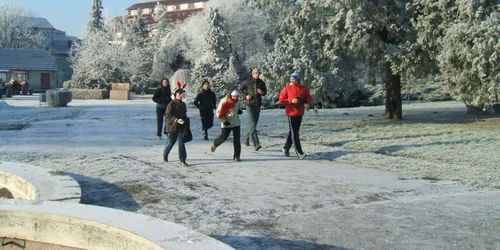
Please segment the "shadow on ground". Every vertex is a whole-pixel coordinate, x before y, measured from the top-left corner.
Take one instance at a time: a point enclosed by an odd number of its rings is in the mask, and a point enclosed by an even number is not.
[[[273,249],[280,250],[278,249],[295,250],[351,250],[348,248],[340,247],[322,244],[318,244],[310,242],[289,240],[281,239],[276,239],[265,237],[232,236],[210,235],[212,237],[234,248],[239,250],[250,249]]]
[[[75,179],[80,185],[82,194],[80,203],[90,205],[94,205],[133,212],[137,212],[140,206],[128,190],[115,184],[104,181],[100,179],[93,178],[78,174],[72,173],[65,173],[69,176]]]

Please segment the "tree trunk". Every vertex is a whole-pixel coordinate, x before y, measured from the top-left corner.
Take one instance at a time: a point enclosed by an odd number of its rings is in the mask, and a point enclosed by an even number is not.
[[[386,95],[386,107],[384,117],[387,119],[402,120],[402,107],[401,84],[401,76],[398,74],[393,74],[389,63],[384,67],[386,67],[386,75],[385,79]]]

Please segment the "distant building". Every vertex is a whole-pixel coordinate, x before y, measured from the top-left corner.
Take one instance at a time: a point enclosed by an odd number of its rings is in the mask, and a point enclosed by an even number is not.
[[[55,87],[62,87],[62,83],[67,80],[71,79],[73,72],[69,58],[71,48],[73,43],[76,39],[76,37],[68,37],[64,31],[58,30],[52,26],[48,20],[44,18],[40,17],[28,17],[30,18],[29,22],[35,32],[41,32],[45,34],[47,38],[43,45],[47,50],[51,51],[56,60],[56,64],[58,71],[58,73]]]
[[[56,88],[57,72],[58,71],[55,59],[49,51],[44,50],[22,49],[0,49],[0,71],[5,78],[1,81],[7,82],[12,79],[18,81],[26,81],[30,84],[30,88],[36,91],[51,89]]]
[[[159,1],[154,1],[139,3],[134,4],[127,9],[128,12],[126,16],[127,19],[131,19],[135,18],[140,14],[145,21],[149,24],[153,24],[154,22],[153,16],[157,3],[164,5],[167,9],[166,13],[168,18],[173,22],[182,21],[194,13],[198,12],[204,9],[207,5],[208,0],[163,0]]]
[[[158,3],[166,6],[166,12],[167,18],[169,18],[171,22],[180,22],[184,20],[193,14],[202,11],[207,5],[208,0],[161,0],[159,1],[154,1],[138,3],[134,4],[126,9],[127,13],[125,16],[119,17],[113,19],[114,22],[121,22],[123,17],[128,20],[136,19],[140,14],[142,18],[146,23],[148,25],[154,24],[154,17],[155,9]],[[114,35],[109,44],[123,44],[123,35],[120,31]],[[151,37],[151,34],[148,34],[148,37]]]

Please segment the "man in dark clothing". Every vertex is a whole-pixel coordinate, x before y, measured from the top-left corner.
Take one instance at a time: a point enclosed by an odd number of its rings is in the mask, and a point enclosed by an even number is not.
[[[167,78],[163,78],[165,79],[162,79],[161,85],[156,89],[153,95],[152,100],[156,103],[157,127],[157,138],[160,139],[162,135],[163,121],[166,110],[167,105],[172,101],[170,88],[169,81]]]
[[[179,88],[174,91],[175,99],[168,104],[166,110],[165,114],[167,122],[167,138],[165,146],[163,152],[164,161],[168,163],[168,156],[176,141],[178,142],[178,149],[180,164],[184,167],[189,166],[186,162],[187,155],[183,138],[183,134],[185,123],[187,119],[187,106],[182,100],[183,95],[185,91],[181,88]]]
[[[252,139],[254,146],[257,152],[261,147],[257,133],[257,124],[259,119],[262,102],[262,96],[265,96],[267,94],[267,90],[265,82],[259,78],[261,71],[256,68],[252,70],[252,78],[243,84],[241,88],[241,91],[245,97],[245,101],[247,109],[248,117],[248,126],[247,133],[244,140],[246,146],[250,146],[249,140]]]
[[[216,96],[214,92],[210,88],[210,84],[208,80],[204,80],[202,83],[202,92],[197,95],[194,101],[194,105],[199,109],[201,120],[204,140],[208,140],[208,129],[212,128],[213,126],[214,114],[213,110],[216,109]]]

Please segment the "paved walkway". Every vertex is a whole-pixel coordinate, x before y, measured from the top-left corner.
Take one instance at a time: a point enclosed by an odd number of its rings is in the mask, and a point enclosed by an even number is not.
[[[161,151],[164,141],[154,141],[154,106],[148,97],[136,97],[130,101],[95,100],[91,101],[73,100],[67,108],[60,108],[57,113],[51,108],[38,107],[37,96],[6,100],[11,107],[0,110],[1,119],[0,126],[0,149],[5,153],[0,160],[23,160],[15,152],[37,152],[24,160],[43,166],[50,163],[57,170],[74,172],[83,184],[82,188],[93,195],[82,201],[88,204],[117,207],[173,221],[214,237],[238,249],[500,249],[500,192],[493,190],[472,191],[455,182],[426,180],[404,175],[309,157],[302,161],[283,156],[278,145],[268,145],[257,152],[243,145],[242,162],[232,162],[232,145],[230,141],[223,144],[213,153],[209,151],[211,141],[203,141],[200,136],[187,145],[189,169],[179,167],[176,160],[177,149],[172,150],[170,163],[162,162]],[[116,200],[102,193],[110,190],[113,185],[128,190],[132,197]],[[217,127],[210,129],[211,139],[219,132]],[[197,110],[189,110],[190,117],[197,117]],[[150,188],[151,192],[137,190],[139,186]],[[18,120],[4,121],[9,116]],[[5,130],[6,126],[21,130]],[[200,131],[195,122],[193,131]],[[22,112],[33,115],[29,119]]]

